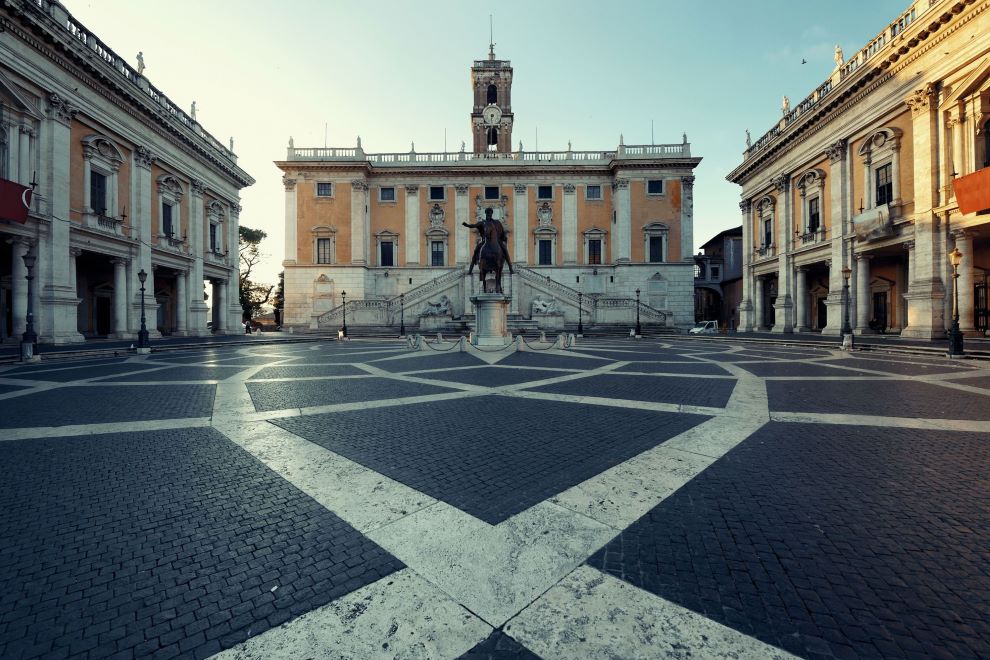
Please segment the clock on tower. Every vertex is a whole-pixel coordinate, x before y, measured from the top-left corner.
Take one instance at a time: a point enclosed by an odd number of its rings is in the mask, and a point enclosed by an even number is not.
[[[490,50],[487,60],[476,60],[471,70],[471,76],[474,93],[474,102],[471,117],[474,152],[479,153],[493,152],[498,153],[511,153],[513,116],[511,110],[511,96],[512,70],[510,61],[495,59],[494,44],[490,44]]]

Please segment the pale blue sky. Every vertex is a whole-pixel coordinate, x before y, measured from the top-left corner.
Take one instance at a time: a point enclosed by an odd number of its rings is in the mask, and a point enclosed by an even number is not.
[[[258,275],[274,282],[283,254],[284,191],[274,160],[283,159],[289,134],[298,146],[323,146],[325,125],[330,146],[353,146],[358,134],[368,152],[408,151],[412,140],[420,152],[444,150],[457,151],[463,139],[470,145],[470,65],[488,54],[489,13],[493,14],[497,56],[513,64],[514,146],[535,149],[537,128],[541,150],[564,150],[571,139],[575,150],[614,149],[622,132],[627,144],[650,143],[652,119],[655,143],[679,142],[686,131],[694,154],[705,158],[695,174],[695,247],[739,222],[739,188],[723,179],[741,160],[747,127],[756,141],[780,116],[781,97],[787,93],[794,106],[830,75],[836,42],[849,57],[911,4],[906,0],[825,0],[818,2],[715,0],[709,2],[538,0],[479,3],[458,1],[172,0],[166,4],[117,0],[64,0],[69,12],[130,62],[143,50],[148,79],[184,109],[195,99],[201,124],[224,143],[233,135],[239,164],[259,181],[242,192],[242,224],[269,232],[262,250],[269,256]]]

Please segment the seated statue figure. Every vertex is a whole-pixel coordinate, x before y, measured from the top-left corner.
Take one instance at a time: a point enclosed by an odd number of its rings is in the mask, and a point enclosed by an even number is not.
[[[532,301],[532,312],[535,314],[549,314],[559,312],[556,300],[554,298],[546,299],[540,296]]]
[[[449,315],[451,312],[451,302],[448,296],[444,295],[443,294],[437,302],[427,302],[427,306],[421,315],[424,316],[440,316]]]

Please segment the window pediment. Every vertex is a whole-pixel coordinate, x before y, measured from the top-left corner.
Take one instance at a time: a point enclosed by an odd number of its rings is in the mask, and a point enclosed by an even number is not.
[[[183,191],[181,184],[175,176],[169,174],[165,174],[158,177],[157,181],[158,187],[158,192],[161,194],[170,194],[177,198],[181,198]]]
[[[860,147],[857,153],[861,156],[868,156],[881,150],[896,149],[898,145],[899,140],[903,133],[900,129],[893,127],[884,127],[869,135]]]
[[[796,186],[803,191],[809,191],[823,185],[826,174],[822,169],[814,168],[805,172],[797,179]]]
[[[116,169],[124,162],[124,157],[114,142],[109,138],[105,136],[97,134],[92,134],[82,139],[84,158],[89,159],[97,157],[102,159]]]
[[[320,225],[312,228],[311,233],[321,236],[328,236],[336,233],[336,228],[331,226],[324,225]]]

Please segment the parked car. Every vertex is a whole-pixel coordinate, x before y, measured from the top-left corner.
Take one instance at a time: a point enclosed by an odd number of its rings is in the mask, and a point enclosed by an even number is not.
[[[719,333],[718,321],[704,321],[697,323],[694,327],[689,330],[689,334],[696,334],[713,335]]]

